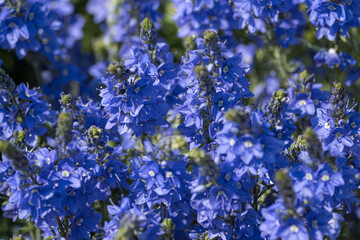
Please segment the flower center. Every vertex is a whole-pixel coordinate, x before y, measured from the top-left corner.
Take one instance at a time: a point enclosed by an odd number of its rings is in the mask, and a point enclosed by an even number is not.
[[[70,174],[67,170],[63,170],[65,171],[62,171],[62,176],[67,178],[67,176],[68,178]]]
[[[306,180],[311,181],[313,179],[311,174],[309,173],[308,172],[305,176]]]
[[[10,26],[8,27],[15,28],[17,27],[16,23],[12,22],[8,25]]]
[[[300,102],[299,100],[299,105],[301,106],[305,106],[307,104],[305,100],[301,100]]]
[[[313,220],[311,223],[312,227],[316,229],[318,229],[318,221],[317,220]]]
[[[167,172],[166,173],[166,177],[169,178],[173,177],[173,173],[169,171]],[[150,175],[150,174],[149,173],[149,175]]]
[[[32,11],[29,15],[29,19],[31,22],[34,18],[34,13]]]
[[[338,139],[342,137],[344,135],[342,134],[338,132],[338,133],[335,134],[336,138]]]
[[[326,122],[324,125],[325,128],[328,129],[330,128],[330,123]]]
[[[246,146],[244,147],[251,148],[253,145],[254,144],[250,141],[245,141],[244,145]]]
[[[329,175],[326,174],[322,176],[321,180],[325,182],[329,180],[330,179]]]
[[[294,233],[298,232],[299,230],[299,228],[295,225],[291,225],[290,227],[290,231]]]
[[[234,139],[230,139],[229,143],[231,147],[232,146],[235,144],[235,140]]]
[[[336,9],[333,5],[329,5],[328,8],[328,10],[332,11]]]
[[[218,103],[218,107],[222,107],[223,105],[223,101],[221,99]]]
[[[335,54],[336,52],[337,51],[333,48],[330,48],[328,51],[329,54]]]
[[[83,222],[83,220],[85,219],[81,218],[76,221],[76,225],[81,226]]]
[[[98,183],[99,182],[103,182],[105,179],[105,177],[101,176],[97,178]]]
[[[229,181],[231,177],[229,173],[228,172],[225,176],[225,180],[228,181]]]
[[[148,173],[150,177],[154,177],[155,176],[155,172],[152,170],[151,169]]]

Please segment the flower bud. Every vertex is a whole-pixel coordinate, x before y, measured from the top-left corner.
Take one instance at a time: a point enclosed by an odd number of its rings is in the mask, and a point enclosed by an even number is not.
[[[213,176],[215,179],[217,172],[214,170],[217,168],[215,163],[212,158],[208,155],[207,155],[205,151],[193,148],[189,153],[189,158],[194,160],[195,164],[197,164],[200,168],[201,175],[206,176]]]
[[[288,100],[287,94],[283,89],[282,91],[281,89],[274,92],[273,91],[272,97],[269,104],[267,108],[267,114],[269,115],[270,121],[276,121],[280,119],[281,117],[281,112],[285,104]]]
[[[335,81],[331,90],[331,94],[330,101],[332,105],[332,112],[331,114],[337,124],[342,118],[343,118],[345,114],[347,109],[346,108],[348,101],[348,96],[345,88],[343,88],[341,83],[336,81]]]
[[[18,146],[22,144],[25,140],[26,136],[26,133],[23,131],[15,131],[13,135],[14,137],[14,143]]]
[[[125,214],[120,220],[120,227],[118,231],[116,237],[115,235],[115,240],[120,240],[137,239],[137,234],[140,229],[140,227],[141,221],[139,217],[133,214],[129,213],[130,214]]]
[[[189,36],[185,38],[184,41],[184,45],[186,50],[195,50],[197,48],[196,44],[194,40],[195,40],[195,37],[193,36]]]
[[[61,105],[68,109],[72,104],[73,102],[73,96],[72,98],[71,94],[67,94],[61,93],[60,96],[61,97],[60,101],[59,101]]]
[[[155,45],[157,40],[157,35],[155,27],[152,21],[147,17],[142,21],[141,25],[140,33],[140,37],[143,41],[146,46],[148,51],[152,51],[155,49]]]
[[[88,130],[87,132],[88,134],[88,138],[89,138],[91,143],[95,145],[98,141],[99,139],[100,141],[103,135],[103,132],[101,128],[95,127],[97,126],[92,125]]]
[[[23,235],[19,234],[21,235],[15,235],[10,239],[15,240],[26,240],[26,239]]]
[[[249,124],[251,116],[251,108],[247,107],[238,107],[233,109],[232,109],[227,112],[226,111],[225,118],[227,120],[233,122],[237,124],[241,130],[244,130],[249,128]]]
[[[205,65],[202,64],[195,67],[195,72],[197,80],[198,80],[200,89],[206,93],[209,93],[213,87],[213,81],[210,73]]]
[[[62,112],[58,115],[58,119],[56,133],[58,137],[62,140],[64,144],[71,141],[71,132],[73,128],[73,124],[72,115],[68,112]]]
[[[207,47],[213,50],[215,50],[219,41],[219,37],[217,33],[213,31],[209,30],[208,30],[204,32],[203,38],[205,47]]]
[[[276,172],[275,175],[276,186],[277,186],[279,193],[283,199],[284,203],[287,208],[293,209],[295,203],[296,197],[295,193],[293,190],[292,185],[292,181],[288,174],[288,169],[284,169]]]
[[[72,130],[72,118],[70,113],[68,112],[63,112],[59,114],[58,119],[58,129],[63,132],[68,132]]]
[[[175,224],[173,223],[171,218],[166,218],[162,223],[162,228],[164,232],[164,233],[161,237],[161,239],[165,240],[169,240],[174,239],[174,234]]]
[[[293,160],[296,160],[300,152],[305,150],[306,144],[306,140],[305,140],[303,135],[299,135],[297,139],[291,145],[287,150],[287,156]]]
[[[16,85],[12,78],[1,68],[0,69],[0,92],[4,91],[13,95],[16,93]]]
[[[15,170],[17,170],[21,171],[25,174],[28,172],[29,162],[28,160],[23,154],[20,150],[11,143],[7,141],[0,141],[0,152],[6,156],[7,158],[11,160],[11,163]]]
[[[322,158],[322,153],[323,151],[321,142],[316,134],[313,129],[308,127],[305,131],[304,133],[304,137],[306,142],[306,148],[310,156],[319,160],[323,159]]]

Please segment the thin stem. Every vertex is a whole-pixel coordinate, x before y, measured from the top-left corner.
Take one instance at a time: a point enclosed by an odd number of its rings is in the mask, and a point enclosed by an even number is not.
[[[56,218],[59,227],[59,231],[60,235],[66,239],[67,240],[68,240],[67,235],[67,234],[64,229],[63,226],[63,225],[59,216],[58,215],[57,220]]]
[[[162,213],[162,221],[164,221],[166,219],[167,215],[166,211],[167,211],[166,207],[164,203],[161,203]]]

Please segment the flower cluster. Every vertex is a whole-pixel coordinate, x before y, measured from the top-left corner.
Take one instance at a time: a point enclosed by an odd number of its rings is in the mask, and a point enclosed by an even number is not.
[[[360,113],[351,88],[346,88],[359,78],[359,45],[353,40],[359,20],[359,3],[355,1],[268,0],[148,1],[80,0],[72,5],[69,0],[53,1],[32,0],[26,1],[0,1],[0,43],[2,48],[15,50],[18,57],[33,60],[41,79],[45,81],[44,91],[15,81],[0,67],[0,198],[3,216],[13,220],[13,239],[104,239],[108,240],[149,239],[215,239],[219,240],[244,239],[348,239],[349,234],[357,235],[356,228],[360,220]],[[94,52],[85,54],[78,49],[86,47],[89,27],[98,27],[93,43]],[[170,28],[180,27],[177,36],[184,37],[181,41],[163,28],[172,17],[174,21]],[[78,7],[92,22],[85,23],[83,17],[72,13]],[[309,58],[296,56],[296,48]],[[79,30],[84,23],[85,38]],[[317,28],[317,35],[308,22]],[[97,80],[88,79],[87,72]],[[10,64],[4,60],[4,69]]]

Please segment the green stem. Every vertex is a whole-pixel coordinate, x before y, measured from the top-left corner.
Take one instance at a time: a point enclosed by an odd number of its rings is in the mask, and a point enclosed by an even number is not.
[[[31,221],[27,222],[28,231],[30,236],[32,240],[36,240],[36,233],[34,231],[34,227]]]
[[[283,81],[286,81],[288,79],[289,73],[288,73],[286,68],[285,67],[286,63],[286,59],[284,62],[284,58],[281,56],[284,56],[284,54],[281,54],[280,49],[280,48],[276,46],[274,49],[274,57],[275,63],[277,68],[280,73],[280,75]]]
[[[68,240],[66,231],[64,230],[62,222],[59,216],[58,215],[57,220],[56,218],[59,227],[59,231],[60,235],[66,239],[67,240]]]

